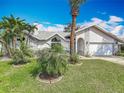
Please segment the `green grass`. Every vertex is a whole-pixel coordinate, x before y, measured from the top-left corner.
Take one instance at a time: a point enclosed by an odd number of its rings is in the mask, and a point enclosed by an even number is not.
[[[0,93],[124,93],[124,66],[123,66],[109,62],[104,61],[100,60],[84,60],[82,65],[80,66],[69,66],[69,68],[64,77],[60,82],[51,85],[49,84],[45,84],[38,81],[36,79],[32,74],[33,71],[36,67],[36,63],[35,61],[24,66],[19,68],[15,68],[8,62],[0,62]]]

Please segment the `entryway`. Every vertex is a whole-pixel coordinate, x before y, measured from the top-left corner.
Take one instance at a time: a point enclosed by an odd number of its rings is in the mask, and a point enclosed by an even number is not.
[[[77,52],[78,54],[83,56],[84,54],[84,47],[85,49],[84,40],[81,38],[79,38],[77,42]]]

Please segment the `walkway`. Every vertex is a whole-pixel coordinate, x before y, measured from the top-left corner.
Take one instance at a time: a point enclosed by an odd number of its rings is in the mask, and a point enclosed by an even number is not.
[[[5,61],[9,61],[13,60],[9,58],[5,56],[6,57],[0,57],[0,62]]]
[[[108,61],[119,64],[124,65],[124,57],[115,56],[105,57],[84,57],[82,56],[79,58],[84,59],[99,59]]]

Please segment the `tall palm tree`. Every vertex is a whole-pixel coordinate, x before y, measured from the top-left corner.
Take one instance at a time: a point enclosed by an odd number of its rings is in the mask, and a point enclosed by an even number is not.
[[[70,56],[71,54],[70,58],[75,52],[75,46],[74,45],[75,41],[75,37],[76,23],[76,18],[79,12],[80,5],[86,1],[87,0],[69,0],[70,5],[71,9],[72,21],[71,31],[70,38]]]

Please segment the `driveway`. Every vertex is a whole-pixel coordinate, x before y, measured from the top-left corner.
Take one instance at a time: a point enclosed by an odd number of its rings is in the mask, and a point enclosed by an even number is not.
[[[82,56],[79,58],[84,59],[99,59],[108,61],[119,64],[124,65],[124,57],[115,56],[103,57],[84,57]]]

